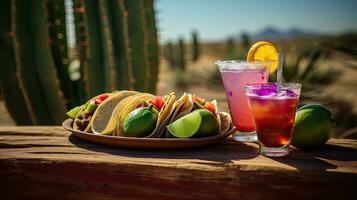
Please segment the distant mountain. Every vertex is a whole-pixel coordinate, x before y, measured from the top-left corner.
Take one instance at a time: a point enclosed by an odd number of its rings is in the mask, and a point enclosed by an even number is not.
[[[274,27],[267,27],[261,31],[254,34],[255,33],[251,33],[249,37],[253,40],[268,40],[272,41],[282,39],[289,39],[298,38],[311,37],[320,35],[319,33],[311,31],[303,30],[299,28],[292,28],[285,31],[283,30],[278,29]],[[238,37],[239,40],[241,37],[241,33]]]

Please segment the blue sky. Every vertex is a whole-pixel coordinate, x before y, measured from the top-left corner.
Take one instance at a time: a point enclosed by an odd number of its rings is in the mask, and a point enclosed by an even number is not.
[[[255,32],[263,29],[269,26],[273,26],[283,30],[295,27],[314,31],[330,33],[337,33],[349,30],[357,31],[357,0],[249,0],[157,0],[156,4],[159,33],[161,41],[174,40],[180,37],[189,38],[192,30],[195,29],[199,31],[200,38],[204,40],[214,40],[223,39],[228,36],[238,34],[242,31]]]

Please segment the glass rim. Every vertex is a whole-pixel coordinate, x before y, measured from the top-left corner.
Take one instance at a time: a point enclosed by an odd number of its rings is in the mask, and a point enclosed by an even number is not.
[[[286,82],[282,83],[282,85],[283,90],[284,89],[288,89],[295,88],[297,89],[302,87],[302,84],[301,83],[291,82]],[[253,88],[255,86],[266,85],[270,85],[278,82],[269,82],[267,83],[262,83],[250,84],[246,84],[245,87],[247,89]]]
[[[217,60],[214,64],[218,65],[227,64],[256,64],[254,65],[259,64],[272,64],[276,61],[249,61],[251,62],[244,60],[236,60],[232,59],[234,60]]]
[[[288,82],[282,83],[282,85],[281,89],[284,90],[289,90],[295,93],[298,96],[290,96],[286,95],[282,96],[276,94],[279,94],[277,93],[274,95],[267,95],[257,94],[252,91],[259,89],[257,90],[261,89],[257,86],[271,85],[275,83],[276,85],[276,82],[269,82],[267,83],[253,84],[249,84],[245,85],[244,89],[245,91],[245,95],[250,98],[269,99],[269,100],[282,99],[299,99],[301,94],[302,83],[301,85],[300,83]]]

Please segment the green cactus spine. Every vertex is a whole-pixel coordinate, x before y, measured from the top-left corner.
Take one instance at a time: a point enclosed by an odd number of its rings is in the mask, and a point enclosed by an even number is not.
[[[195,31],[193,31],[192,34],[192,59],[193,61],[197,61],[199,57],[200,53],[198,38],[198,33]]]

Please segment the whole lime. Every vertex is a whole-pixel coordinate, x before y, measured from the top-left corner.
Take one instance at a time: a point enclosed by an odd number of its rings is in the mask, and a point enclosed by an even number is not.
[[[175,121],[171,124],[167,126],[168,131],[174,136],[177,137],[181,138],[198,137],[205,137],[214,135],[219,134],[219,125],[217,120],[213,113],[205,109],[199,109],[182,117]]]
[[[332,116],[331,111],[324,106],[319,104],[308,104],[298,109],[297,114],[296,112],[294,127],[292,137],[291,144],[295,147],[303,149],[310,149],[318,147],[326,143],[332,135],[334,131],[335,126],[335,122]]]
[[[150,107],[141,107],[134,110],[128,114],[124,121],[123,132],[124,130],[124,135],[128,137],[144,137],[152,133],[155,129],[158,117],[158,113],[155,109],[154,110],[152,105],[148,106]]]

